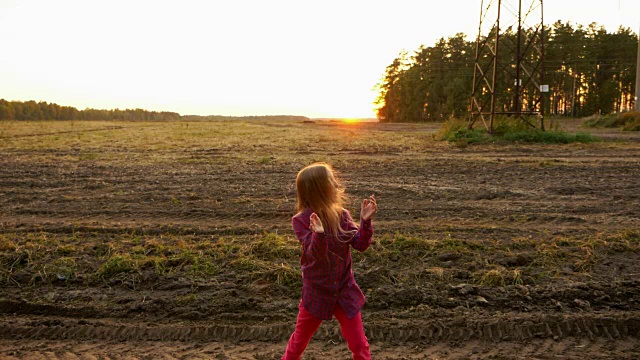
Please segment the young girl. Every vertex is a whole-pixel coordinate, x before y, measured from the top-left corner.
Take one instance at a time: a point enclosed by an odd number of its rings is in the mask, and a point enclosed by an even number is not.
[[[300,359],[311,338],[323,320],[329,320],[334,316],[339,321],[342,335],[353,355],[353,359],[370,359],[369,344],[364,332],[360,311],[365,302],[365,297],[355,281],[352,266],[350,247],[362,252],[366,250],[371,243],[373,233],[372,218],[377,211],[376,199],[373,195],[368,199],[363,200],[360,215],[360,227],[355,225],[348,211],[342,207],[344,200],[344,190],[340,188],[331,166],[325,163],[316,163],[301,169],[296,178],[298,214],[292,218],[293,229],[302,246],[301,264],[303,276],[302,298],[299,309],[295,331],[290,337],[283,360]]]

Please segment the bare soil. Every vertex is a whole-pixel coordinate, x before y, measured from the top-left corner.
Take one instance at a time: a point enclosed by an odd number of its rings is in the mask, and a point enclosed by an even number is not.
[[[351,200],[350,209],[356,217],[358,200],[375,192],[381,208],[375,220],[375,242],[367,252],[353,255],[356,279],[369,300],[362,314],[375,359],[636,359],[640,354],[640,133],[611,130],[588,130],[604,139],[591,145],[489,144],[459,148],[432,139],[439,125],[314,122],[213,122],[207,123],[11,122],[1,123],[0,168],[0,358],[162,358],[278,359],[294,326],[300,288],[297,244],[289,223],[295,207],[294,176],[301,167],[313,161],[329,161],[338,169]],[[310,359],[350,358],[334,320],[321,327],[305,356]],[[577,121],[562,124],[569,131],[581,130]]]

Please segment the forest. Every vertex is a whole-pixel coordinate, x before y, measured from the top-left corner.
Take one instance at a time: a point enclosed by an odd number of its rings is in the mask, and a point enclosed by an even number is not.
[[[544,114],[581,117],[597,114],[609,114],[631,109],[634,104],[637,42],[637,35],[628,28],[620,28],[615,32],[609,32],[603,27],[595,23],[585,26],[558,21],[549,27],[545,27],[545,81],[550,87],[544,110]],[[378,97],[375,102],[377,117],[382,122],[415,122],[444,120],[453,117],[461,118],[467,115],[472,87],[476,42],[467,40],[465,34],[460,33],[447,39],[442,38],[432,46],[421,46],[411,55],[404,51],[387,67],[382,79],[377,85]],[[503,37],[516,37],[514,33],[506,32]]]

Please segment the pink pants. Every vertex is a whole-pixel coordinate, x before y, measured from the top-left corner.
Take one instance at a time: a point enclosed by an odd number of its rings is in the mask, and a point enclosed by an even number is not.
[[[335,318],[339,321],[342,335],[353,355],[353,360],[371,360],[369,345],[368,341],[365,335],[360,311],[354,318],[349,319],[339,305],[336,305],[333,314]],[[323,321],[315,317],[305,309],[301,302],[299,306],[299,312],[295,330],[290,338],[284,355],[282,360],[296,360],[300,359],[310,340]]]

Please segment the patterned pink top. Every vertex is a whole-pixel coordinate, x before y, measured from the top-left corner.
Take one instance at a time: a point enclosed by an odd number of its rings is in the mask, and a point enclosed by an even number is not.
[[[325,233],[321,234],[315,233],[310,230],[310,216],[313,212],[310,208],[292,217],[293,229],[302,246],[301,264],[303,276],[302,303],[306,310],[316,317],[322,320],[330,320],[336,303],[340,305],[349,319],[355,317],[367,300],[355,281],[352,266],[351,247],[361,252],[366,250],[371,244],[373,233],[372,220],[361,220],[360,227],[355,226],[348,211],[344,209],[341,221],[342,228],[353,233],[341,235],[336,239],[325,227]]]

